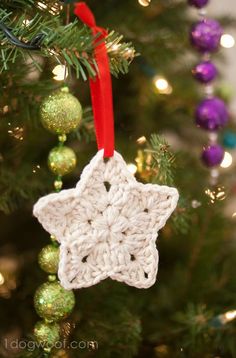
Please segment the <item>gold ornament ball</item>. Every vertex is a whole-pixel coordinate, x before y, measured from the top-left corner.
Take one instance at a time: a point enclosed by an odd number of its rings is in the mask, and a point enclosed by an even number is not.
[[[34,300],[34,304],[36,311],[40,317],[49,321],[49,322],[62,320],[68,316],[72,311],[75,304],[75,299],[73,291],[66,290],[62,287],[58,281],[54,282],[47,282],[41,285],[37,290],[35,294]]]
[[[72,172],[76,165],[77,159],[76,161],[76,156],[74,152],[71,148],[64,146],[57,146],[50,151],[48,159],[48,165],[50,170],[55,174],[61,176],[63,176],[71,172]]]
[[[44,271],[51,274],[56,274],[58,270],[59,258],[59,247],[58,247],[54,245],[47,245],[40,251],[38,259],[39,265],[43,271]]]
[[[37,322],[34,328],[34,335],[36,339],[44,348],[48,349],[52,348],[55,344],[57,342],[60,340],[60,326],[56,323],[47,323],[43,321],[38,321],[40,322]]]
[[[51,132],[58,134],[65,134],[70,132],[76,129],[79,125],[81,121],[82,117],[82,108],[80,103],[77,98],[72,95],[73,94],[68,93],[68,89],[65,88],[48,96],[43,102],[40,109],[41,119],[43,126]]]

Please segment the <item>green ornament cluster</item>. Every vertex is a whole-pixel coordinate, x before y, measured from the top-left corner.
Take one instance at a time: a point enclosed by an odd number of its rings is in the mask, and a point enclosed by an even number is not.
[[[67,138],[66,135],[79,127],[82,117],[82,108],[80,103],[77,98],[70,94],[67,87],[61,89],[48,96],[43,102],[40,109],[41,121],[44,127],[51,132],[58,135],[59,144],[49,152],[48,163],[49,168],[53,174],[57,175],[57,178],[54,184],[55,190],[60,190],[62,187],[61,177],[72,172],[76,166],[76,155],[72,149],[64,145]]]
[[[37,313],[42,319],[42,321],[37,322],[34,328],[34,335],[36,339],[44,348],[45,352],[50,352],[55,343],[60,340],[60,326],[58,322],[68,317],[74,308],[75,302],[75,297],[73,291],[66,290],[60,285],[56,275],[58,270],[59,258],[59,248],[54,237],[51,237],[52,243],[44,247],[39,254],[38,260],[40,268],[48,274],[48,282],[43,283],[37,290],[34,297],[34,305]],[[52,94],[43,101],[40,111],[43,126],[51,132],[57,134],[59,142],[58,145],[51,150],[48,157],[48,165],[50,170],[56,177],[54,184],[55,191],[60,191],[62,187],[62,176],[70,173],[76,167],[76,155],[72,149],[64,145],[67,138],[66,134],[76,129],[80,125],[82,117],[82,108],[78,99],[69,93],[68,88],[64,88]]]

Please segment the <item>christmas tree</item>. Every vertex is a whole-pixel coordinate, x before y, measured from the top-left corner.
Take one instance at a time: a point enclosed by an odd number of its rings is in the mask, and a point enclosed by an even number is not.
[[[193,27],[191,33],[192,48],[189,42],[189,33],[193,20],[188,4],[193,5],[195,21],[200,21],[201,28],[196,29],[204,34],[204,26],[213,26],[205,20],[207,0],[177,1],[166,0],[86,1],[95,15],[98,28],[95,32],[76,14],[74,1],[28,0],[1,0],[0,12],[1,130],[0,207],[1,211],[0,298],[1,302],[0,357],[150,357],[165,358],[236,357],[235,322],[236,317],[234,264],[236,255],[234,241],[235,219],[233,165],[226,169],[232,157],[229,152],[222,163],[223,154],[218,143],[223,142],[228,152],[235,147],[236,140],[232,123],[217,138],[216,130],[224,125],[228,116],[224,102],[231,100],[228,91],[217,82],[213,96],[211,83],[216,74],[216,70],[208,55],[214,43],[208,43],[207,52],[201,49]],[[100,73],[95,50],[106,47],[113,85],[116,148],[128,163],[127,167],[139,182],[176,187],[180,196],[177,207],[167,224],[159,231],[157,243],[160,258],[157,282],[149,289],[139,289],[109,278],[89,287],[76,290],[65,290],[57,280],[59,247],[54,236],[50,236],[32,215],[33,205],[41,196],[75,186],[84,167],[97,152],[94,125],[94,114],[91,107],[89,80],[93,81]],[[214,129],[206,128],[213,122],[201,114],[206,105],[221,114],[214,120]],[[218,48],[222,29],[214,26],[214,39]],[[222,17],[219,21],[224,26],[233,23],[233,19]],[[194,122],[194,110],[198,102],[196,119],[199,129]],[[220,53],[211,57],[224,62]],[[199,156],[204,145],[202,161]],[[204,93],[208,102],[203,102]]]

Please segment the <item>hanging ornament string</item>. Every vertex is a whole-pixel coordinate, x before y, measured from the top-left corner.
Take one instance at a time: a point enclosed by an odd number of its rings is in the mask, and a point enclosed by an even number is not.
[[[98,150],[104,149],[104,157],[112,157],[114,153],[114,117],[113,110],[112,85],[109,64],[109,60],[105,43],[105,39],[108,34],[106,30],[97,26],[93,13],[83,1],[75,4],[74,14],[84,23],[91,28],[92,32],[95,37],[94,44],[94,52],[95,58],[98,68],[98,74],[95,79],[90,79],[91,98],[92,102]]]
[[[228,111],[226,106],[222,99],[215,96],[213,82],[217,76],[217,70],[214,64],[211,60],[211,54],[218,50],[220,43],[221,36],[223,32],[222,28],[218,22],[206,16],[207,14],[205,6],[208,4],[209,0],[188,0],[189,5],[193,6],[199,10],[200,20],[192,26],[190,34],[191,43],[198,52],[202,55],[202,59],[195,67],[192,72],[196,80],[202,84],[204,89],[205,95],[201,102],[197,106],[195,114],[195,119],[197,126],[208,132],[208,143],[203,149],[202,156],[202,160],[205,165],[210,168],[211,181],[213,185],[217,182],[217,178],[219,174],[218,167],[222,162],[224,155],[224,150],[218,143],[218,131],[224,127],[228,120]]]

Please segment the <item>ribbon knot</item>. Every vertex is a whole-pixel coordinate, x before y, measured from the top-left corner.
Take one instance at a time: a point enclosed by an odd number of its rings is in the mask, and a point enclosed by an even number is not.
[[[87,26],[91,28],[94,34],[101,33],[102,37],[106,37],[108,34],[107,30],[103,28],[96,25],[95,17],[94,16],[92,12],[84,2],[79,2],[81,3],[76,3],[75,6],[74,12],[76,16],[80,18],[82,22],[84,22]]]
[[[110,71],[109,60],[105,43],[105,40],[98,44],[96,43],[105,38],[108,34],[104,28],[97,26],[93,13],[83,1],[75,4],[74,14],[81,19],[81,21],[91,28],[93,35],[102,34],[94,40],[94,55],[97,65],[99,74],[94,79],[90,79],[90,85],[92,105],[93,109],[97,143],[98,149],[104,149],[104,157],[112,157],[114,153],[114,121],[112,93],[112,85]]]

